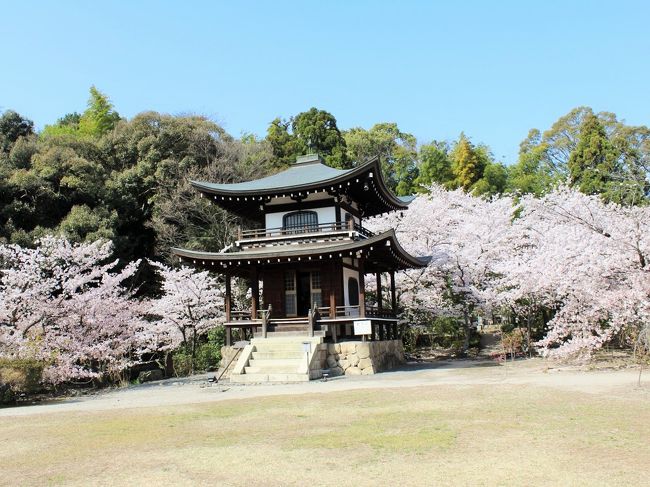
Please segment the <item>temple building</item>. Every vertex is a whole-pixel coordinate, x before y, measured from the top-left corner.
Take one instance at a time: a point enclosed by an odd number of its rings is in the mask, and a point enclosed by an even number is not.
[[[426,262],[407,253],[400,245],[392,229],[377,235],[364,227],[364,219],[392,211],[405,211],[411,198],[398,198],[386,187],[378,158],[351,169],[341,170],[327,166],[318,154],[300,156],[291,167],[274,175],[243,183],[221,184],[193,181],[192,185],[204,197],[257,227],[238,231],[236,242],[219,252],[203,252],[175,248],[173,252],[183,262],[210,269],[225,276],[226,346],[231,344],[234,329],[239,338],[251,338],[250,344],[238,360],[235,373],[252,380],[299,380],[278,354],[273,355],[273,345],[295,342],[296,346],[308,343],[314,363],[305,370],[300,364],[294,364],[302,376],[317,377],[325,355],[314,353],[328,348],[318,345],[345,341],[396,341],[400,335],[396,314],[395,271],[423,267]],[[232,277],[247,279],[252,291],[250,309],[233,309]],[[366,294],[367,276],[375,279],[376,286],[371,306]],[[335,361],[328,358],[330,368]]]

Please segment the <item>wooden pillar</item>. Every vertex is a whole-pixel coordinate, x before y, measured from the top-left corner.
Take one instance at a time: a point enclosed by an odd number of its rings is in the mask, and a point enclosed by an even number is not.
[[[377,297],[377,302],[378,308],[380,311],[383,307],[382,285],[381,274],[380,272],[377,272],[376,275]]]
[[[397,311],[396,287],[395,284],[395,271],[391,271],[390,274],[391,299],[391,304],[393,313],[396,315]]]
[[[379,340],[384,340],[385,338],[385,324],[384,322],[380,322],[379,325]]]
[[[365,282],[364,259],[360,257],[359,262],[359,314],[361,318],[365,318],[366,313],[365,304]]]
[[[231,322],[231,277],[230,272],[226,271],[225,276],[225,318],[226,322]]]
[[[255,267],[252,272],[252,282],[251,288],[252,292],[251,309],[251,319],[256,321],[259,308],[259,276],[257,267]]]
[[[330,314],[330,318],[335,320],[336,316],[336,297],[335,290],[333,286],[333,280],[334,279],[330,278],[330,291],[329,298]]]

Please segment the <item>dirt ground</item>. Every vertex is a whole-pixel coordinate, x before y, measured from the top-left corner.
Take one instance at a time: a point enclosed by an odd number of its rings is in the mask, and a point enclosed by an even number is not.
[[[375,375],[287,385],[208,385],[204,376],[144,385],[49,403],[0,410],[0,485],[140,485],[165,482],[177,485],[476,485],[650,485],[650,376],[638,387],[636,370],[584,371],[535,359],[500,365],[487,361],[456,361],[410,365],[398,371]]]

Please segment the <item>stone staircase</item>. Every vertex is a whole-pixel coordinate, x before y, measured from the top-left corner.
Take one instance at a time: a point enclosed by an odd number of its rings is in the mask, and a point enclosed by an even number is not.
[[[306,382],[320,374],[320,365],[310,372],[310,365],[313,361],[315,354],[321,353],[323,348],[323,337],[319,336],[310,337],[301,335],[273,335],[269,334],[268,338],[255,337],[243,351],[230,377],[231,382],[249,383],[272,382]],[[317,362],[319,357],[315,357]]]

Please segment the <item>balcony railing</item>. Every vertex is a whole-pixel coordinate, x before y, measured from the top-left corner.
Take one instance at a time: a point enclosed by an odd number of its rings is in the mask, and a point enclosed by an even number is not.
[[[358,318],[360,315],[360,306],[356,305],[357,306],[337,306],[335,309],[335,317],[338,318],[347,318],[345,317]],[[365,310],[365,317],[370,318],[395,318],[396,316],[392,309],[386,309],[384,308],[380,309],[373,307],[369,307],[367,306]],[[331,309],[330,307],[319,307],[318,310],[323,319],[332,318]]]
[[[335,306],[335,318],[360,318],[360,306]],[[393,310],[384,308],[381,309],[374,307],[367,306],[365,312],[365,318],[395,318],[395,314]],[[233,310],[231,313],[231,322],[242,321],[251,321],[251,314],[250,310]],[[333,318],[330,307],[325,306],[317,308],[321,319],[329,319]],[[257,320],[262,320],[263,314],[268,312],[265,310],[258,310],[258,315]]]
[[[372,237],[374,233],[358,224],[351,221],[347,222],[339,222],[301,225],[285,227],[257,229],[239,230],[238,235],[238,240],[261,239],[266,238],[307,235],[311,234],[326,233],[344,231],[354,231],[367,238]]]

